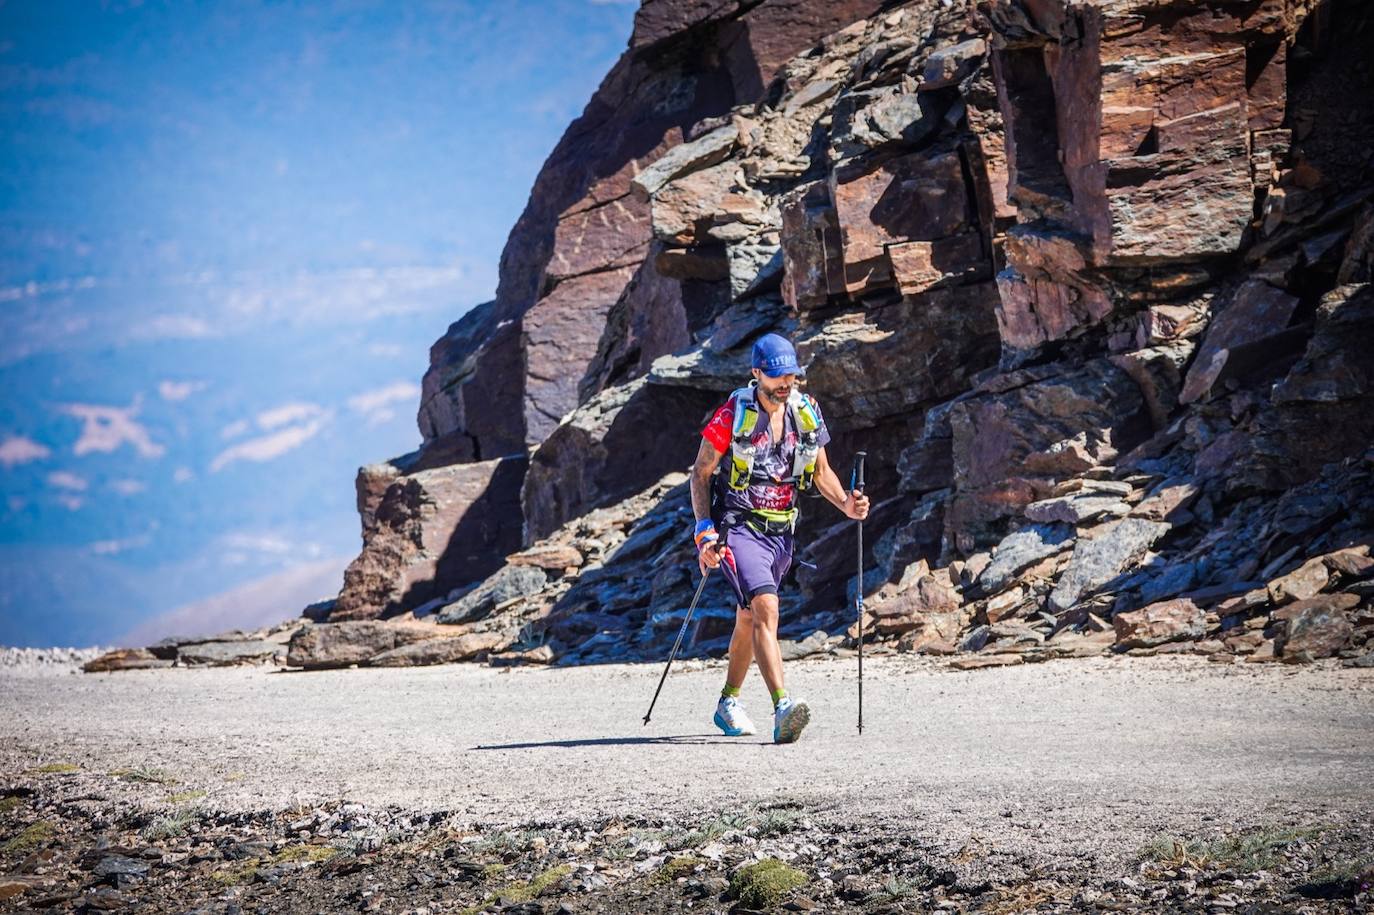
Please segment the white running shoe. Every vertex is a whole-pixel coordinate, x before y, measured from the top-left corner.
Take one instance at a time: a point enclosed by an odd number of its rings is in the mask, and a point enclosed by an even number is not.
[[[723,731],[726,736],[737,736],[752,735],[756,733],[754,725],[739,702],[737,698],[723,696],[719,699],[713,718],[715,724]]]
[[[810,720],[810,709],[805,701],[784,697],[775,709],[774,743],[788,743],[795,742]]]

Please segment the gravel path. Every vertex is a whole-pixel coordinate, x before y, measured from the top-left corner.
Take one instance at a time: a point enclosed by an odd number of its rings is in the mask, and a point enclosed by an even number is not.
[[[710,727],[710,711],[724,674],[721,663],[689,662],[673,671],[649,727],[640,724],[661,669],[650,665],[500,670],[477,666],[302,673],[253,668],[0,677],[0,763],[8,773],[47,763],[75,763],[93,773],[129,766],[164,769],[224,810],[261,810],[338,799],[418,810],[451,810],[483,822],[652,813],[687,813],[792,798],[843,819],[910,817],[913,829],[955,848],[971,838],[1053,854],[1085,848],[1131,851],[1160,831],[1192,832],[1218,824],[1368,821],[1374,814],[1374,671],[1211,664],[1185,658],[1103,658],[956,673],[928,661],[904,656],[866,660],[864,735],[856,735],[854,662],[829,660],[790,664],[790,687],[814,707],[813,724],[799,744],[777,748],[759,738],[724,739]],[[744,695],[760,726],[767,723],[763,685],[753,672]]]

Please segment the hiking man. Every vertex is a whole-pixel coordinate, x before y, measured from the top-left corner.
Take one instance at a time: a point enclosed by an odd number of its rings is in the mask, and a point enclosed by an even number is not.
[[[870,502],[863,493],[847,492],[828,463],[825,446],[831,439],[815,400],[795,388],[801,372],[792,343],[779,334],[766,334],[753,345],[750,386],[735,391],[706,424],[691,480],[691,499],[696,521],[695,536],[702,575],[720,565],[735,594],[737,609],[726,680],[713,719],[728,737],[752,734],[756,731],[739,701],[740,690],[752,660],[756,660],[774,703],[774,743],[789,743],[796,740],[811,717],[806,702],[792,699],[786,693],[778,639],[778,589],[793,557],[798,492],[813,486],[848,517],[859,521],[867,516]],[[723,548],[716,528],[729,531]],[[719,474],[715,469],[729,455]]]

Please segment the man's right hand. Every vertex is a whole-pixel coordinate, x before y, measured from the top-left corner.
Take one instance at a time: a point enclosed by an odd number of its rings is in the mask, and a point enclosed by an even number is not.
[[[695,541],[698,549],[699,569],[703,577],[710,570],[718,567],[728,547],[723,547],[715,528],[702,521],[695,535]]]
[[[710,570],[717,568],[721,564],[724,549],[717,540],[708,544],[702,545],[699,549],[699,569],[703,577]]]

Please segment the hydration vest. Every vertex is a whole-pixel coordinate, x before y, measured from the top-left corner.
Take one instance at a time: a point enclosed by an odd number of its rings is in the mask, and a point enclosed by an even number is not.
[[[727,485],[734,490],[743,490],[748,487],[754,463],[756,448],[753,442],[753,435],[759,419],[763,412],[756,399],[756,382],[751,382],[749,386],[735,390],[730,399],[734,415],[730,461],[726,478]],[[814,400],[794,388],[790,395],[786,406],[798,436],[797,446],[794,456],[791,477],[800,491],[811,487],[819,449],[819,434],[820,420]]]

